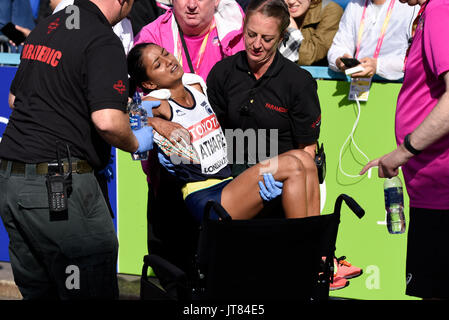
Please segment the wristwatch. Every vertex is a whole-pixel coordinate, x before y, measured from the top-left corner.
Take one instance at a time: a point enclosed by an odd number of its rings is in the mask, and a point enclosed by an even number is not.
[[[413,147],[410,143],[409,137],[410,135],[410,133],[406,135],[404,139],[404,147],[410,152],[415,155],[417,155],[421,153],[421,150],[418,150]]]

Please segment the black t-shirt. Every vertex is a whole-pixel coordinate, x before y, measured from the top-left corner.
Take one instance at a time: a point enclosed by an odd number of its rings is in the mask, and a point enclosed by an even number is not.
[[[81,0],[74,3],[79,9],[79,15],[73,10],[63,10],[43,20],[32,32],[27,39],[22,52],[20,64],[10,90],[16,97],[13,110],[0,145],[0,158],[30,163],[48,162],[56,159],[56,139],[69,144],[72,156],[87,160],[96,169],[103,168],[109,160],[111,148],[98,134],[91,119],[91,112],[107,108],[125,110],[128,93],[128,84],[126,58],[123,47],[119,39],[114,33],[111,26],[97,6],[87,0]],[[79,25],[75,22],[79,16]]]
[[[246,51],[241,51],[233,56],[223,59],[214,66],[207,77],[207,90],[210,103],[216,114],[221,125],[225,129],[242,129],[246,137],[250,137],[242,147],[235,138],[233,142],[233,163],[239,163],[243,156],[245,162],[254,163],[287,151],[298,148],[299,144],[311,144],[318,140],[320,130],[321,114],[316,82],[309,73],[277,52],[272,63],[264,75],[259,79],[255,78],[248,65]],[[238,131],[230,132],[225,130],[227,138],[238,135]],[[270,129],[277,129],[277,142],[276,137]],[[257,140],[250,140],[255,136]]]

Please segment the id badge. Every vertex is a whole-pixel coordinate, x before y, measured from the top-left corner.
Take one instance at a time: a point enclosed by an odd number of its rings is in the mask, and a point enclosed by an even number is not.
[[[367,101],[368,99],[371,83],[372,78],[352,78],[349,93],[348,100],[356,101],[356,96],[359,101]]]

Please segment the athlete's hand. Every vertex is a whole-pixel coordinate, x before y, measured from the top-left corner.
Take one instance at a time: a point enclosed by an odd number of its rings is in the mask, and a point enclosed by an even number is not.
[[[98,170],[98,174],[104,175],[106,178],[107,182],[111,182],[114,178],[114,172],[113,168],[114,160],[113,161],[114,155],[111,154],[111,157],[106,167],[99,171]]]
[[[156,131],[162,136],[166,138],[171,141],[174,145],[179,142],[186,145],[190,144],[190,132],[181,125],[177,123],[166,120],[159,118],[154,118],[150,121]]]
[[[159,163],[170,173],[174,175],[175,173],[175,171],[173,169],[175,165],[172,163],[170,161],[161,150],[162,149],[158,148],[158,155]]]
[[[263,200],[267,201],[271,201],[272,200],[281,194],[282,192],[283,183],[279,181],[276,181],[271,173],[264,173],[263,175],[264,183],[261,181],[258,182],[259,186],[259,192]]]

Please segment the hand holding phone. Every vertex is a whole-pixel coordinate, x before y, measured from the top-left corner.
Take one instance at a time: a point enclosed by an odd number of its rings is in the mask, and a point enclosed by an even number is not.
[[[22,44],[25,41],[26,37],[24,33],[16,29],[15,25],[13,23],[9,22],[1,28],[1,32],[18,46]]]
[[[344,65],[348,68],[352,68],[357,66],[358,65],[362,63],[358,60],[354,58],[349,58],[341,57],[340,59]]]

